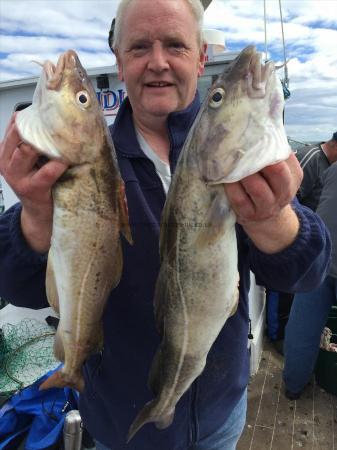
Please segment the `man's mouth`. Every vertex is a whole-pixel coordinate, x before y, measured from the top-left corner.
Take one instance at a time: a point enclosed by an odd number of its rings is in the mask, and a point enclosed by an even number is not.
[[[173,86],[173,84],[168,82],[160,81],[158,82],[152,82],[146,83],[147,88],[148,87],[155,88],[161,88]]]

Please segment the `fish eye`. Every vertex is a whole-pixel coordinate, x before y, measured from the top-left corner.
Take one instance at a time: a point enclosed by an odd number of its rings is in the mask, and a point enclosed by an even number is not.
[[[209,106],[213,108],[217,108],[221,106],[224,100],[225,96],[225,92],[223,88],[216,88],[211,95],[209,103]]]
[[[89,94],[85,91],[79,91],[76,95],[76,100],[79,105],[83,107],[88,107],[90,104],[90,99]]]

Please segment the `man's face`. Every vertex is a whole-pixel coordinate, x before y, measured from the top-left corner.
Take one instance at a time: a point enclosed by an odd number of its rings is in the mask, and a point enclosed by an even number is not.
[[[333,139],[331,139],[331,140],[325,143],[325,147],[324,150],[328,159],[330,163],[331,164],[337,162],[337,141],[336,141]]]
[[[337,141],[333,140],[332,143],[333,141],[333,151],[332,162],[337,162]]]
[[[197,32],[197,24],[188,4],[181,0],[134,0],[130,5],[124,16],[124,22],[122,26],[121,43],[116,53],[119,70],[119,79],[125,81],[129,98],[136,118],[166,116],[171,112],[184,109],[192,102],[196,89],[198,76],[202,74],[204,66],[204,52],[200,50]]]

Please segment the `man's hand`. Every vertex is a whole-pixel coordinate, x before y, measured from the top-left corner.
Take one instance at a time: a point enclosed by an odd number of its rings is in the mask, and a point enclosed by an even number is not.
[[[287,160],[267,167],[257,173],[247,177],[239,182],[231,183],[225,185],[226,194],[237,217],[237,222],[241,224],[256,246],[262,251],[269,253],[275,253],[282,250],[291,244],[296,237],[299,229],[299,221],[290,204],[291,200],[295,197],[302,180],[303,173],[295,155],[291,154]]]
[[[46,252],[49,248],[52,229],[52,223],[53,207],[51,189],[53,185],[62,174],[67,169],[67,165],[59,161],[49,161],[41,167],[37,166],[40,156],[30,145],[23,143],[15,125],[15,115],[14,113],[7,128],[4,139],[0,144],[0,172],[16,194],[22,203],[21,225],[23,233],[29,245],[36,251],[42,253]]]

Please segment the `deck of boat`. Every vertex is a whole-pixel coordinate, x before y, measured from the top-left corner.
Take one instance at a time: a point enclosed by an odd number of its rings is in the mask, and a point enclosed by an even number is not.
[[[337,397],[327,393],[313,381],[305,390],[298,401],[289,401],[284,394],[284,386],[282,379],[283,358],[270,343],[265,342],[262,358],[258,372],[251,380],[248,390],[248,407],[246,427],[237,447],[237,450],[290,450],[300,448],[315,450],[337,450]]]

